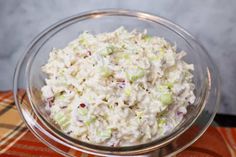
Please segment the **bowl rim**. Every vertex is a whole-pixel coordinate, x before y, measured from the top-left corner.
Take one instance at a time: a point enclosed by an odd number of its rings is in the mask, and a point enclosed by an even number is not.
[[[207,55],[208,55],[204,48],[202,47],[200,43],[196,41],[192,35],[187,32],[181,27],[166,19],[156,15],[140,11],[131,10],[123,9],[103,9],[101,10],[89,11],[78,14],[64,19],[54,24],[46,29],[35,38],[31,43],[29,47],[26,52],[26,56],[30,52],[37,43],[49,32],[53,30],[60,25],[67,23],[75,19],[80,18],[83,20],[76,21],[69,24],[72,24],[84,20],[88,19],[99,18],[101,13],[104,16],[127,16],[138,18],[142,18],[142,19],[154,22],[158,22],[158,24],[161,24],[173,31],[185,39],[184,35],[189,37],[195,42],[203,48]],[[87,143],[85,147],[83,146],[76,149],[81,151],[90,153],[94,153],[102,155],[107,154],[105,155],[116,154],[121,155],[126,154],[124,155],[131,154],[140,154],[152,151],[170,142],[174,139],[178,137],[190,127],[196,120],[201,113],[205,106],[206,102],[207,101],[203,101],[199,112],[187,127],[178,134],[170,139],[160,144],[153,143],[160,139],[146,143],[139,145],[138,149],[135,144],[135,146],[127,146],[137,148],[133,150],[123,150],[125,147],[117,152],[116,149],[118,147],[96,146],[97,147],[103,148],[107,149],[114,148],[113,150],[105,150],[90,148],[95,146],[93,144]],[[27,80],[27,94],[29,98],[32,107],[35,113],[39,119],[43,122],[48,122],[42,119],[43,117],[39,114],[32,101],[31,100],[31,93],[28,82]],[[17,81],[17,77],[19,70],[19,66],[22,62],[24,57],[23,57],[21,62],[19,62],[15,72],[14,79],[14,86]],[[27,65],[26,71],[28,71],[30,67],[30,64],[32,60],[32,54]],[[67,140],[63,138],[59,141],[65,144],[64,141],[61,141],[62,139],[68,142],[68,138]],[[208,91],[210,85],[207,87],[205,92],[209,94]],[[53,133],[57,135],[54,130],[50,129]],[[58,31],[54,32],[55,34],[62,29],[59,29]],[[48,128],[48,124],[43,124]],[[204,98],[203,100],[207,99],[208,95],[206,95],[206,99]],[[18,103],[18,110],[20,107]],[[92,18],[89,16],[95,16]],[[16,99],[15,95],[14,93],[15,101]],[[42,138],[41,141],[45,141]],[[189,42],[186,40],[187,44]],[[25,120],[26,124],[28,122]],[[34,135],[36,133],[33,131]],[[71,140],[69,143],[71,144]],[[15,87],[14,92],[15,94]],[[48,135],[51,136],[51,134]],[[86,142],[81,142],[84,143]],[[151,146],[146,146],[149,145]]]

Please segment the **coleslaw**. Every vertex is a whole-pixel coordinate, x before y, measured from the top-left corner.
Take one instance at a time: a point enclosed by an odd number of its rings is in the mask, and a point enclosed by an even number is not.
[[[48,75],[45,81],[45,86],[42,87],[42,98],[46,103],[46,109],[50,112],[50,116],[63,132],[80,140],[91,143],[115,147],[133,145],[150,141],[160,137],[173,130],[182,120],[187,111],[186,107],[194,103],[195,99],[194,91],[193,74],[194,66],[185,62],[182,58],[187,54],[183,51],[177,52],[175,45],[172,45],[163,38],[148,35],[146,31],[140,32],[134,30],[130,32],[121,27],[112,32],[94,35],[87,32],[82,33],[78,38],[71,42],[64,49],[58,49],[54,48],[50,53],[48,62],[42,67],[42,71]]]

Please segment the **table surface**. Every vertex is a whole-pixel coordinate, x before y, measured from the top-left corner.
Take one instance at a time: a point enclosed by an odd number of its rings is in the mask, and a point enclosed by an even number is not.
[[[236,105],[234,105],[236,101],[235,92],[236,94],[236,82],[235,84],[236,70],[234,67],[236,64],[236,15],[236,1],[234,0],[223,1],[211,0],[186,1],[180,0],[176,1],[166,0],[153,1],[149,0],[139,0],[138,2],[134,0],[124,1],[117,0],[107,1],[106,2],[98,0],[76,1],[69,0],[63,1],[52,1],[43,0],[39,1],[23,0],[19,1],[17,0],[5,1],[1,0],[0,3],[0,58],[0,90],[7,90],[12,88],[12,79],[15,66],[17,61],[22,55],[27,45],[37,34],[50,25],[61,19],[77,13],[89,10],[105,8],[122,8],[140,10],[156,14],[167,18],[184,27],[198,39],[206,48],[219,68],[222,79],[222,95],[221,108],[219,112],[224,113],[236,114]]]

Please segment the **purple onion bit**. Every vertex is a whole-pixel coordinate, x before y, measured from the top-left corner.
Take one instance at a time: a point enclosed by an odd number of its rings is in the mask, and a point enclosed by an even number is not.
[[[49,107],[52,107],[53,105],[54,99],[56,98],[52,97],[50,97],[45,100],[46,105],[47,103]]]
[[[179,116],[185,114],[183,112],[179,111],[177,111],[177,115]]]

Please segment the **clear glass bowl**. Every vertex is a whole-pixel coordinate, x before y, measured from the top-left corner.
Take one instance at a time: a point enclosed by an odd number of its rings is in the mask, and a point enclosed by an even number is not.
[[[88,12],[73,16],[63,20],[49,27],[35,38],[27,49],[25,54],[19,62],[14,75],[14,97],[19,111],[28,127],[36,137],[37,137],[44,143],[59,153],[68,156],[74,156],[67,150],[80,151],[103,156],[122,155],[136,155],[147,154],[157,156],[161,156],[172,155],[181,151],[191,144],[203,134],[212,121],[218,109],[220,96],[219,87],[220,86],[218,72],[212,61],[204,48],[188,33],[180,27],[165,19],[158,16],[136,11],[115,9],[109,10],[101,10]],[[170,133],[158,139],[154,139],[150,142],[144,143],[138,145],[122,147],[110,147],[95,145],[72,138],[61,132],[58,128],[52,121],[44,108],[44,104],[41,99],[40,94],[40,90],[44,83],[45,76],[41,71],[41,66],[47,62],[49,53],[53,47],[60,48],[65,47],[68,43],[76,38],[81,33],[86,30],[95,34],[105,32],[113,31],[120,26],[124,26],[128,30],[136,29],[140,31],[147,29],[148,33],[152,35],[163,37],[171,43],[176,43],[177,49],[186,51],[187,55],[184,59],[188,62],[194,64],[195,68],[194,73],[194,82],[196,86],[195,94],[197,98],[194,104],[188,107],[188,111],[182,123],[178,126]]]

